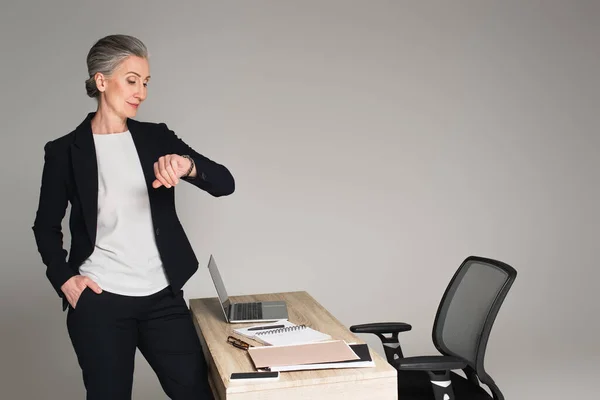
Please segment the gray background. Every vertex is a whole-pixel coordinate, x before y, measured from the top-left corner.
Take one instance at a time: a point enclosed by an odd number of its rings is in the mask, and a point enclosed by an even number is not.
[[[270,1],[223,2],[105,1],[2,2],[0,17],[2,155],[1,180],[3,185],[0,296],[1,345],[0,398],[81,399],[84,395],[80,372],[68,337],[59,301],[46,278],[31,230],[38,199],[44,143],[71,131],[95,105],[84,90],[86,52],[96,39],[115,32],[139,36],[150,49],[152,80],[147,100],[138,113],[139,120],[164,122],[200,152],[228,166],[237,179],[237,193],[217,200],[185,184],[177,189],[177,208],[202,266],[185,287],[186,298],[215,296],[205,262],[214,253],[232,295],[306,289],[346,325],[380,320],[410,322],[415,328],[401,337],[408,355],[435,353],[430,336],[435,311],[446,284],[461,261],[471,253],[501,259],[519,270],[518,278],[499,315],[489,343],[487,367],[509,399],[541,399],[592,398],[592,384],[597,380],[599,355],[597,235],[600,226],[598,177],[600,140],[598,136],[600,7],[598,1]],[[164,399],[157,379],[142,357],[137,357],[134,399]],[[365,337],[379,351],[378,341]]]

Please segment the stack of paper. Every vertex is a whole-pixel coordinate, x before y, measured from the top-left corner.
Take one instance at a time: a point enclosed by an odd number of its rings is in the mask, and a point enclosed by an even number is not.
[[[297,325],[286,320],[281,320],[274,323],[244,328],[234,329],[236,333],[267,345],[271,345],[275,346],[297,344],[318,342],[332,339],[330,335],[318,331],[303,325]]]
[[[291,371],[306,370],[329,369],[356,368],[374,367],[375,363],[373,362],[367,344],[349,344],[350,347],[359,358],[357,359],[342,361],[307,364],[303,364],[274,367],[273,371]]]
[[[357,344],[349,345],[343,341],[327,341],[323,342],[296,345],[278,346],[253,347],[248,350],[256,368],[274,371],[287,371],[341,368],[372,367],[374,364],[371,358],[367,344]]]
[[[307,364],[324,363],[352,360],[355,360],[359,358],[344,341],[331,341],[315,343],[278,346],[250,347],[248,351],[257,369],[265,369],[278,370],[276,368]]]

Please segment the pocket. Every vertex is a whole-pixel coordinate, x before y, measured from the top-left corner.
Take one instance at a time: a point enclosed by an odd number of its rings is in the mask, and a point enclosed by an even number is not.
[[[82,304],[84,303],[88,293],[86,293],[92,290],[90,288],[86,286],[80,294],[78,300],[74,309],[77,310],[79,310]]]

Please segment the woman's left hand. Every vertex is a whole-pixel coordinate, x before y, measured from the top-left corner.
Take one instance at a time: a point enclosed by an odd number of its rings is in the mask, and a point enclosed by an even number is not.
[[[176,154],[169,154],[159,158],[158,161],[154,163],[154,172],[156,178],[152,184],[153,188],[158,188],[162,186],[169,188],[178,184],[180,177],[187,173],[192,163],[186,158]]]

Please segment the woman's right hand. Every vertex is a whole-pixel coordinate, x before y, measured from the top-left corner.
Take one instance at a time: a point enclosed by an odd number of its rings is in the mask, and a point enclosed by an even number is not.
[[[102,291],[98,284],[88,277],[81,275],[75,275],[65,282],[61,287],[62,292],[64,293],[69,303],[74,310],[75,308],[80,296],[84,289],[88,287],[93,290],[96,294],[100,294]]]

